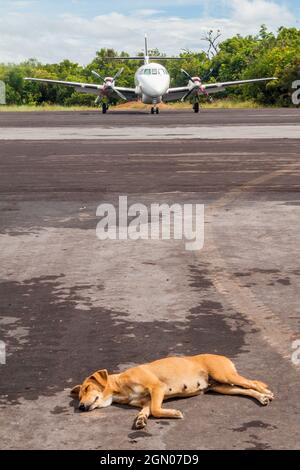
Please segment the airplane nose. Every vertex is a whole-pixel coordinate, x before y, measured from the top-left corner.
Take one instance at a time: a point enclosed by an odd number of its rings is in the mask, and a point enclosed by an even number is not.
[[[156,98],[155,97],[161,96],[166,93],[166,92],[169,87],[169,83],[165,80],[153,80],[151,76],[151,80],[147,78],[142,81],[140,85],[142,93],[150,97]]]

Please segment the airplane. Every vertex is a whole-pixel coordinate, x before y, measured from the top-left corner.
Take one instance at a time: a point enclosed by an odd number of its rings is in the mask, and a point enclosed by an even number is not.
[[[166,68],[155,61],[168,59],[177,60],[184,59],[180,57],[160,57],[150,56],[148,52],[148,41],[145,34],[145,50],[143,56],[127,57],[109,57],[108,60],[143,60],[144,64],[140,66],[135,74],[135,88],[120,87],[116,86],[116,81],[123,71],[123,67],[112,77],[107,77],[103,78],[96,71],[92,71],[93,75],[98,79],[102,80],[103,84],[97,84],[34,78],[26,77],[25,80],[50,84],[55,84],[73,87],[77,92],[93,94],[97,95],[95,105],[101,103],[103,115],[107,112],[109,105],[112,100],[120,99],[124,101],[135,101],[139,100],[146,104],[152,105],[151,110],[151,114],[159,114],[159,109],[158,104],[181,100],[182,102],[189,98],[193,98],[193,109],[195,113],[199,113],[199,106],[200,96],[203,95],[211,99],[210,94],[216,93],[224,90],[228,87],[250,83],[264,82],[277,79],[272,77],[242,80],[213,83],[203,83],[200,77],[196,76],[192,77],[187,71],[181,69],[181,72],[188,78],[188,83],[186,86],[170,88],[170,76]]]

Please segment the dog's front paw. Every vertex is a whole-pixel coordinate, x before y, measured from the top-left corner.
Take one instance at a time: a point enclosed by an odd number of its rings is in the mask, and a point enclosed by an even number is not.
[[[138,416],[134,422],[133,427],[133,429],[142,429],[146,427],[147,423],[147,419],[146,417],[141,415],[142,416]]]
[[[181,411],[177,410],[175,410],[174,417],[178,419],[183,419],[184,417],[183,413]]]

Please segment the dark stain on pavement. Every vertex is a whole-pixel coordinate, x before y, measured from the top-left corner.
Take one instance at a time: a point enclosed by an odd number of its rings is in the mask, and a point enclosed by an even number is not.
[[[231,429],[235,432],[242,432],[246,431],[250,428],[270,429],[277,429],[277,426],[266,423],[260,420],[252,420],[254,421],[244,422],[242,426],[235,428]]]
[[[225,312],[221,303],[214,301],[204,300],[195,307],[190,310],[190,314],[188,318],[193,325],[193,334],[199,338],[199,346],[207,352],[219,354],[221,350],[224,354],[233,357],[240,351],[244,345],[244,328],[247,322],[241,314],[233,314],[231,318],[235,320],[236,328],[234,331],[230,329],[225,319]],[[203,341],[211,346],[207,348],[203,347]]]
[[[7,281],[0,283],[1,315],[18,319],[13,323],[2,325],[1,336],[6,343],[9,355],[6,367],[1,372],[0,394],[3,402],[17,403],[20,397],[30,400],[35,400],[41,395],[51,396],[62,390],[81,382],[90,373],[101,368],[107,368],[110,372],[117,371],[120,363],[139,363],[146,362],[170,355],[200,354],[208,352],[236,356],[244,345],[244,321],[240,315],[236,315],[236,327],[233,331],[225,321],[225,313],[221,303],[205,300],[191,310],[185,322],[156,321],[150,322],[132,322],[126,313],[113,311],[106,309],[89,306],[89,310],[80,310],[78,301],[85,301],[81,289],[86,286],[75,286],[68,290],[68,295],[62,285],[63,275],[35,278],[22,282]],[[26,332],[25,342],[20,342],[13,330],[21,326]],[[10,380],[13,376],[18,380]],[[128,332],[135,334],[129,336]]]
[[[213,286],[212,282],[209,278],[209,271],[207,268],[200,266],[190,266],[191,278],[190,286],[196,288],[200,288],[205,289]]]
[[[245,277],[250,276],[255,273],[262,274],[275,274],[280,273],[280,270],[278,269],[266,269],[258,268],[254,268],[250,271],[252,272],[237,272],[233,273],[234,276],[239,277]]]
[[[287,278],[281,278],[276,280],[276,282],[281,284],[284,285],[289,285],[291,284],[290,279],[286,277]]]
[[[271,446],[269,444],[258,441],[258,440],[257,436],[253,435],[251,435],[249,436],[253,439],[245,442],[252,445],[251,447],[245,447],[245,450],[267,450],[271,449]]]
[[[70,410],[66,407],[56,406],[51,412],[51,414],[56,414],[54,415],[66,413]]]
[[[152,435],[153,434],[143,431],[135,431],[127,435],[131,439],[143,438],[147,437],[151,437]]]

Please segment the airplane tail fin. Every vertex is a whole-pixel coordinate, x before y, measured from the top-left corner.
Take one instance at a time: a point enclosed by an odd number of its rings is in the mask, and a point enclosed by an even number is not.
[[[148,41],[147,34],[145,34],[145,49],[144,54],[145,52],[145,58],[149,57],[148,56]]]
[[[165,59],[172,60],[182,60],[185,58],[181,57],[175,57],[155,56],[150,56],[148,55],[149,51],[148,46],[148,38],[146,33],[145,36],[145,46],[144,55],[139,56],[123,57],[107,57],[104,59],[109,60],[140,60],[144,61],[145,64],[149,63],[150,60],[167,60]]]

